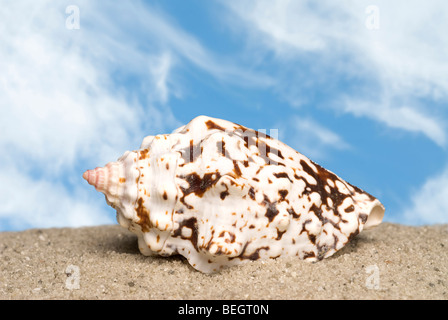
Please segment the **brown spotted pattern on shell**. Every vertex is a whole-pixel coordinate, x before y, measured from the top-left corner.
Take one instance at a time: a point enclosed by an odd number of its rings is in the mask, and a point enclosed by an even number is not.
[[[317,261],[330,256],[343,247],[365,228],[373,227],[381,223],[384,213],[384,207],[376,198],[343,180],[283,143],[259,132],[225,120],[199,116],[186,125],[169,134],[146,137],[139,150],[125,153],[118,161],[109,163],[105,167],[86,171],[83,177],[99,191],[105,194],[107,203],[117,210],[117,219],[120,224],[138,235],[140,251],[146,255],[158,254],[164,256],[182,254],[195,269],[206,273],[217,271],[223,267],[239,264],[247,261],[285,256],[295,256],[308,261]]]

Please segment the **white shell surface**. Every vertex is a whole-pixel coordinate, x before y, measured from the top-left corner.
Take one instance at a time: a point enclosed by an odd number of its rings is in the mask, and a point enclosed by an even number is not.
[[[225,120],[200,116],[170,134],[145,137],[140,150],[128,152],[116,162],[111,163],[106,166],[111,173],[106,175],[110,180],[103,189],[96,188],[106,195],[107,202],[116,209],[118,222],[138,235],[140,251],[146,255],[159,254],[164,256],[180,254],[187,258],[192,267],[203,272],[215,272],[223,267],[239,264],[245,261],[290,256],[295,256],[308,261],[317,261],[330,256],[345,245],[367,225],[372,228],[380,223],[384,214],[384,207],[376,198],[343,180],[283,143],[259,132]]]

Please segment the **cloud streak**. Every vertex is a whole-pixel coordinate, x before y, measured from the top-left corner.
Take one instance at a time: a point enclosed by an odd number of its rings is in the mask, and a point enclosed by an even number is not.
[[[396,128],[403,129],[410,132],[414,132],[423,134],[432,140],[440,146],[445,146],[446,142],[445,125],[443,121],[434,117],[428,117],[425,113],[425,111],[407,106],[395,107],[391,106],[389,101],[384,101],[379,103],[363,101],[364,100],[357,101],[352,98],[346,98],[346,101],[342,103],[343,107],[343,110],[359,117],[367,117],[381,122],[392,128]]]
[[[330,153],[330,151],[347,150],[351,148],[351,147],[341,136],[310,117],[293,116],[286,122],[278,123],[277,126],[279,129],[279,138],[283,141],[289,141],[291,146],[308,157],[317,160],[324,160]]]
[[[405,210],[403,214],[398,217],[397,222],[416,225],[429,224],[446,223],[448,200],[448,166],[439,174],[428,179],[419,189],[414,191],[411,195],[411,204]]]
[[[274,53],[273,68],[278,76],[277,91],[294,106],[310,105],[314,102],[303,98],[309,90],[324,96],[330,90],[335,98],[327,103],[338,112],[342,111],[369,118],[390,127],[423,134],[440,146],[446,146],[446,127],[442,124],[447,120],[448,88],[448,66],[445,62],[448,51],[448,41],[445,35],[448,25],[446,18],[448,7],[441,1],[434,1],[422,8],[420,1],[376,1],[375,5],[379,12],[379,29],[372,30],[366,27],[368,1],[321,1],[317,7],[312,1],[262,0],[255,1],[221,2],[229,10],[232,29],[244,29],[248,37],[250,54],[263,50]],[[421,108],[421,99],[434,101],[434,108]],[[344,79],[350,80],[345,86]],[[340,83],[336,88],[333,83]],[[291,69],[292,63],[297,66]]]

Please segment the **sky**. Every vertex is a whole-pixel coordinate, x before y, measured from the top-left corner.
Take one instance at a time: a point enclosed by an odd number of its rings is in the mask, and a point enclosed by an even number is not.
[[[29,228],[76,227],[116,223],[115,211],[106,204],[105,199],[82,179],[82,172],[118,159],[126,150],[137,150],[145,136],[171,132],[200,114],[229,120],[253,129],[278,130],[279,139],[349,182],[379,198],[386,208],[384,221],[409,225],[424,225],[448,223],[448,39],[448,2],[441,0],[393,0],[290,1],[286,0],[228,1],[193,0],[145,1],[35,1],[18,0],[3,2],[0,14],[0,185],[0,231],[24,230]]]

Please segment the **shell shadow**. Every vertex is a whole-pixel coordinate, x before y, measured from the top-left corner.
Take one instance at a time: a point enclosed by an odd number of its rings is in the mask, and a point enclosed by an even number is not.
[[[353,239],[342,248],[326,259],[336,259],[341,256],[344,255],[356,254],[359,250],[365,250],[365,247],[369,245],[373,245],[378,241],[374,239],[371,239],[365,235],[364,234],[360,234]]]
[[[138,240],[137,236],[133,233],[125,229],[120,226],[116,226],[112,232],[112,230],[102,237],[96,243],[95,249],[99,252],[106,254],[112,251],[113,252],[121,254],[127,254],[135,256],[139,259],[149,260],[153,263],[159,263],[159,264],[172,261],[180,261],[184,264],[189,265],[188,261],[183,257],[179,255],[176,255],[165,257],[157,255],[153,256],[144,256],[140,251],[138,247]]]
[[[101,251],[105,253],[110,252],[124,253],[131,254],[140,254],[138,247],[138,243],[137,236],[127,230],[120,227],[112,227],[115,229],[113,231],[109,232],[100,238],[98,240],[95,247],[96,250]]]

